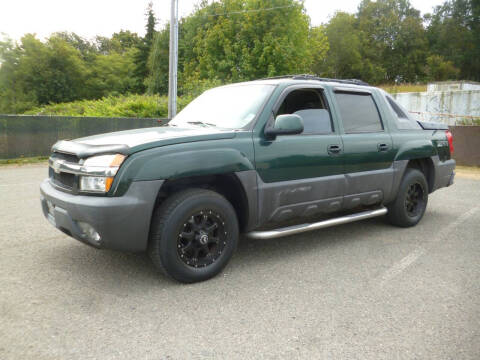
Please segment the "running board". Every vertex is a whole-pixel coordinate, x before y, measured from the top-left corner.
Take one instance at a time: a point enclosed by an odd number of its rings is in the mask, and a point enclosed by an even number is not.
[[[388,211],[386,207],[382,207],[377,209],[344,216],[323,221],[314,223],[297,225],[266,231],[255,231],[247,233],[246,235],[251,238],[264,240],[288,236],[305,232],[315,230],[357,221],[380,216],[385,215]]]

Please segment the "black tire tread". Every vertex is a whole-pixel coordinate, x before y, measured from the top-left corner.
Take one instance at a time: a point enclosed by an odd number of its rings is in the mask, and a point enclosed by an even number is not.
[[[390,224],[400,227],[409,227],[414,226],[420,221],[423,216],[423,213],[418,221],[414,222],[409,221],[406,216],[404,208],[404,199],[401,195],[405,189],[406,184],[411,178],[416,177],[422,178],[424,183],[424,188],[426,191],[426,206],[428,203],[428,185],[424,174],[420,170],[413,168],[407,168],[405,172],[404,176],[400,184],[398,192],[396,197],[393,202],[387,205],[388,211],[387,215],[387,219]]]
[[[169,220],[169,216],[173,211],[176,208],[186,200],[191,197],[205,195],[218,197],[228,202],[223,196],[214,191],[201,188],[190,188],[178,192],[165,199],[154,211],[152,218],[148,249],[148,254],[154,264],[164,275],[173,280],[177,281],[166,269],[162,261],[159,250],[160,238],[166,223]]]

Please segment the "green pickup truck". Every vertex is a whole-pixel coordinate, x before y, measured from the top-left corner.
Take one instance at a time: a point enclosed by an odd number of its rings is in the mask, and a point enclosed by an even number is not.
[[[132,251],[147,251],[156,266],[176,280],[189,283],[209,279],[223,270],[235,250],[240,234],[259,239],[269,239],[383,215],[390,223],[402,227],[415,226],[424,215],[429,194],[453,183],[455,162],[451,157],[453,150],[452,135],[444,124],[418,122],[387,93],[358,80],[326,79],[308,75],[294,75],[223,86],[207,91],[192,102],[165,126],[104,134],[55,143],[49,162],[49,177],[41,185],[41,203],[45,217],[62,232],[93,247]]]

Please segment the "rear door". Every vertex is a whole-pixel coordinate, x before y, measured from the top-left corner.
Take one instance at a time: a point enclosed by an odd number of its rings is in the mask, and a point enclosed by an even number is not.
[[[333,92],[336,113],[340,120],[341,134],[344,150],[344,168],[346,183],[344,202],[344,208],[353,208],[360,205],[371,205],[380,202],[390,194],[393,182],[393,162],[395,154],[393,142],[386,123],[382,119],[373,93],[366,89],[335,88]]]

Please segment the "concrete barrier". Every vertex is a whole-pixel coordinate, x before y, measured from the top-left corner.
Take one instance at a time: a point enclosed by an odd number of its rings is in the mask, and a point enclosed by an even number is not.
[[[480,90],[459,90],[455,91],[437,91],[410,93],[402,93],[392,94],[393,97],[409,111],[417,114],[420,120],[439,122],[449,125],[455,125],[469,123],[473,123],[480,119]]]
[[[0,159],[7,159],[23,157],[46,156],[50,154],[51,146],[57,141],[61,139],[72,139],[102,133],[139,128],[158,126],[162,123],[168,121],[164,119],[138,118],[120,118],[86,117],[44,116],[14,115],[0,115]]]

